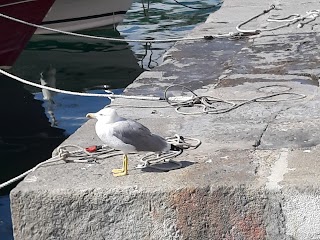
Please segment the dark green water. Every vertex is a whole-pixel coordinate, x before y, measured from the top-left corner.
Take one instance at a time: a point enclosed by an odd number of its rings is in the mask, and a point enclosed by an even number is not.
[[[40,83],[40,73],[49,69],[54,69],[55,86],[60,89],[84,92],[103,93],[104,85],[118,94],[144,71],[148,71],[162,63],[162,54],[174,44],[172,43],[151,44],[109,42],[98,40],[92,40],[60,35],[33,36],[27,47],[23,52],[10,72],[25,79]],[[44,100],[44,96],[41,90],[15,82],[2,76],[0,80],[0,106],[3,116],[0,121],[0,153],[1,158],[0,179],[1,183],[29,169],[50,157],[52,150],[86,121],[85,113],[97,111],[109,103],[105,98],[79,97],[60,94],[54,94],[50,96],[50,100]],[[143,10],[141,1],[134,2],[123,23],[118,26],[117,30],[111,29],[102,29],[87,31],[87,34],[126,39],[164,39],[182,37],[197,24],[203,22],[210,13],[218,9],[194,10],[179,5],[172,0],[151,0],[148,12]],[[13,186],[0,191],[0,214],[0,240],[13,239],[12,235],[8,193]],[[199,1],[185,0],[181,3],[194,7],[200,7],[204,8],[219,3],[215,0]],[[46,77],[52,80],[52,76],[47,74]]]

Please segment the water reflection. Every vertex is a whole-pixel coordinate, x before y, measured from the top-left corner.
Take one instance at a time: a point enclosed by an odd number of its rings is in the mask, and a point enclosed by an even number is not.
[[[49,68],[55,69],[56,86],[61,89],[78,91],[98,85],[108,85],[112,88],[123,88],[129,84],[143,71],[128,44],[124,42],[111,42],[100,40],[88,39],[71,36],[62,35],[35,35],[31,40],[26,49],[21,55],[12,69],[13,73],[24,78],[38,82],[41,72],[47,71],[47,78],[50,77]],[[101,29],[88,31],[83,33],[108,37],[122,38],[117,30],[107,29]]]
[[[42,86],[48,86],[46,87],[56,88],[56,69],[50,65],[44,71],[40,73],[40,82]],[[42,89],[43,99],[43,100],[47,101],[52,104],[54,104],[54,97],[57,93],[46,89]]]
[[[26,49],[21,55],[12,70],[13,73],[21,77],[46,86],[67,90],[82,92],[87,91],[95,93],[104,93],[104,88],[119,89],[121,90],[114,90],[118,93],[135,79],[143,70],[139,65],[137,60],[127,43],[123,42],[119,43],[100,40],[85,39],[77,37],[61,35],[36,35],[31,40]],[[28,87],[29,90],[34,93],[36,99],[44,101],[43,105],[46,110],[47,117],[50,119],[51,125],[65,129],[68,134],[71,134],[86,121],[85,116],[86,112],[96,111],[109,103],[106,98],[96,98],[72,96],[61,94],[57,94],[47,90],[40,90]],[[102,29],[87,31],[86,34],[121,38],[120,34],[117,30],[100,28]]]
[[[47,113],[49,117],[51,124],[52,127],[56,127],[58,125],[57,122],[54,112],[54,106],[55,104],[54,97],[57,93],[46,89],[42,89],[43,100],[47,102]],[[56,76],[55,78],[56,73],[56,69],[51,66],[53,65],[51,65],[46,69],[40,73],[40,82],[42,86],[50,87],[52,88],[56,88]]]
[[[188,31],[194,28],[196,24],[205,21],[209,14],[220,9],[221,0],[210,0],[202,1],[186,0],[180,1],[186,5],[193,7],[204,8],[202,9],[192,9],[182,6],[171,0],[154,0],[150,1],[144,0],[135,0],[131,8],[123,22],[117,28],[126,39],[144,39],[148,38],[155,39],[163,39],[184,37]],[[150,45],[137,43],[129,43],[135,53],[141,66],[145,69],[151,69],[162,63],[162,56],[167,49],[174,45],[174,43],[159,43]]]

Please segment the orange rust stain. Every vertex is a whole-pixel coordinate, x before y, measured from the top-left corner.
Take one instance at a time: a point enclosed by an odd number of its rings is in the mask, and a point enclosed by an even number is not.
[[[263,222],[263,209],[260,209],[257,204],[248,207],[248,205],[241,206],[241,202],[239,199],[243,196],[237,191],[226,189],[219,189],[212,191],[208,188],[199,189],[191,188],[177,191],[171,193],[171,207],[175,209],[177,218],[176,223],[176,227],[181,231],[182,239],[243,239],[256,240],[265,239],[266,235],[266,231]]]

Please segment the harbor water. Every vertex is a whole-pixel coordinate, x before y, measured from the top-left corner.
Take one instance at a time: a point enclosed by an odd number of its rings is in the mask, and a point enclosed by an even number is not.
[[[96,93],[104,93],[107,88],[117,94],[121,94],[124,88],[134,81],[143,71],[147,71],[161,64],[163,53],[175,43],[141,43],[111,42],[68,36],[57,34],[51,35],[34,35],[10,72],[20,77],[36,83],[40,83],[60,89],[79,92]],[[0,150],[1,158],[0,183],[4,182],[31,168],[37,164],[51,157],[51,152],[56,147],[86,121],[85,113],[97,111],[109,103],[108,98],[82,97],[42,91],[36,88],[24,85],[1,75],[0,84],[2,117],[0,121]],[[179,3],[173,0],[155,0],[148,2],[144,0],[139,0],[134,2],[125,19],[116,29],[110,28],[103,28],[82,32],[87,34],[131,40],[136,39],[166,39],[183,37],[197,24],[204,22],[208,15],[218,9],[219,1],[215,0],[197,1],[185,0]],[[9,192],[15,185],[0,190],[0,239],[5,240],[13,239],[10,211]]]

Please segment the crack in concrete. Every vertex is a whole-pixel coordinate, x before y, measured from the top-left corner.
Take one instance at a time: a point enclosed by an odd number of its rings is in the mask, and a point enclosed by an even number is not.
[[[274,119],[270,121],[266,124],[265,128],[264,128],[259,136],[259,137],[255,142],[253,145],[253,146],[256,150],[261,144],[261,140],[269,125]]]
[[[272,124],[279,114],[290,109],[291,108],[293,107],[291,106],[289,107],[288,107],[277,112],[271,115],[270,119],[267,123],[265,127],[262,131],[258,138],[253,145],[253,146],[256,150],[261,144],[261,141],[267,130],[270,125],[271,124]]]

